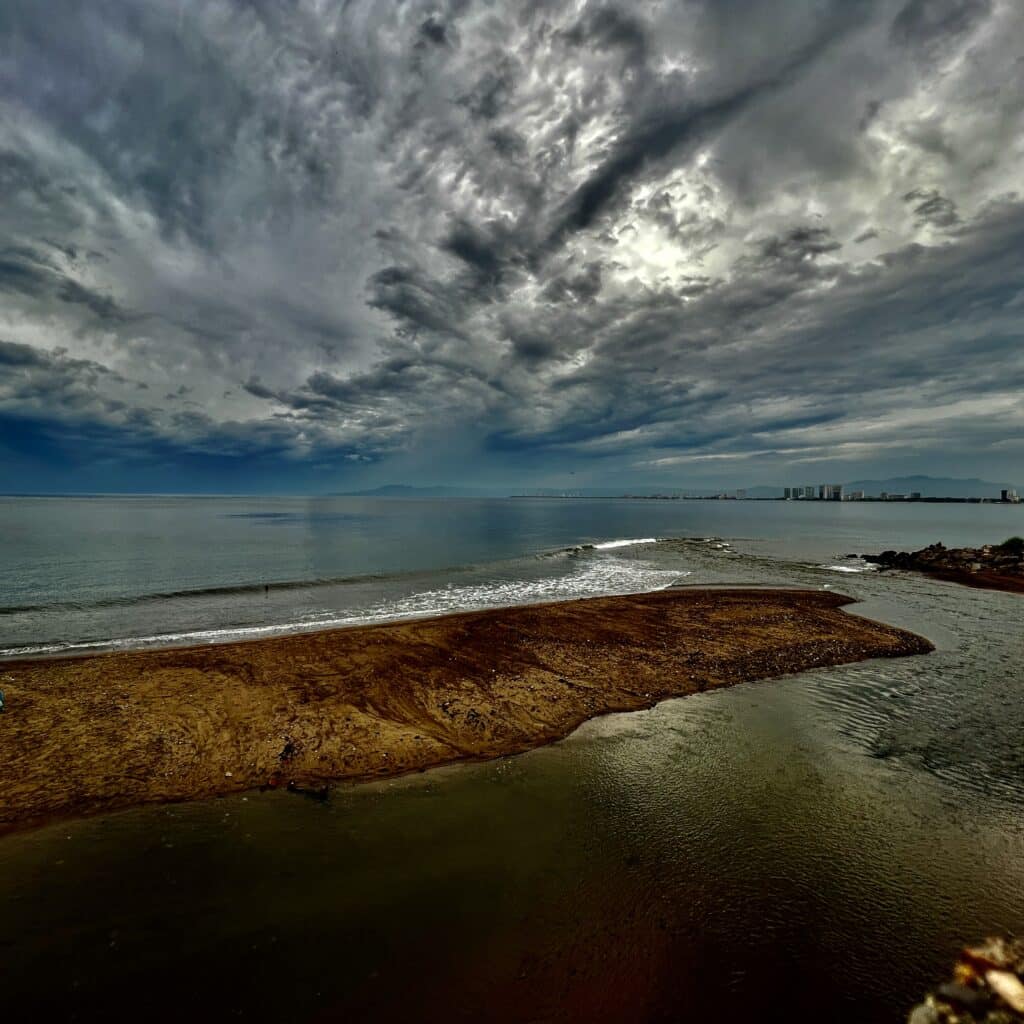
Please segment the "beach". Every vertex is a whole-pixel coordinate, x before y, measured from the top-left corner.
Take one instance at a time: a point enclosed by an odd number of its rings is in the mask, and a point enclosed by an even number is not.
[[[931,651],[929,640],[843,611],[852,599],[826,590],[684,589],[474,612],[389,624],[290,635],[237,643],[10,662],[0,667],[8,707],[0,718],[0,831],[144,804],[201,798],[270,786],[315,793],[324,782],[392,776],[464,759],[481,760],[519,752],[562,738],[584,721],[601,714],[650,707],[664,699],[813,668]]]

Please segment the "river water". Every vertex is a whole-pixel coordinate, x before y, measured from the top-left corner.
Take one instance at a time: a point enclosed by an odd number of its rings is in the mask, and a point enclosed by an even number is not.
[[[559,744],[486,764],[455,766],[388,782],[335,787],[327,804],[272,792],[136,810],[0,838],[0,965],[5,1011],[48,1019],[471,1020],[680,1020],[899,1021],[923,990],[944,976],[959,945],[992,932],[1024,930],[1024,598],[906,575],[877,573],[850,555],[883,548],[994,541],[1024,530],[1024,509],[1012,507],[743,502],[377,502],[360,499],[90,499],[22,499],[0,503],[0,645],[6,650],[132,645],[192,632],[212,637],[592,593],[725,583],[830,587],[860,599],[851,611],[913,629],[937,643],[933,655],[830,669],[669,701],[651,710],[593,720]]]

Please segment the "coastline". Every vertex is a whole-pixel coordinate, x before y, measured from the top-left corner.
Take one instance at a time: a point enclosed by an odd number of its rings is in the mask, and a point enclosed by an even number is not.
[[[930,642],[909,632],[841,612],[853,600],[831,591],[686,588],[620,597],[601,597],[195,647],[154,649],[4,663],[0,668],[8,706],[0,718],[0,834],[56,820],[157,803],[209,797],[267,786],[314,788],[330,781],[355,781],[397,775],[462,760],[482,760],[521,752],[562,738],[590,717],[652,706],[664,699],[828,665],[929,652]]]
[[[1024,594],[1024,579],[1002,575],[997,573],[981,571],[973,572],[955,569],[942,569],[938,570],[915,570],[944,581],[956,583],[977,589],[992,590],[1010,593]]]
[[[1024,594],[1024,540],[1016,536],[1000,544],[991,544],[976,548],[947,548],[940,542],[913,552],[888,550],[876,555],[863,555],[865,561],[878,565],[880,570],[900,570],[920,573],[934,578],[975,588]]]

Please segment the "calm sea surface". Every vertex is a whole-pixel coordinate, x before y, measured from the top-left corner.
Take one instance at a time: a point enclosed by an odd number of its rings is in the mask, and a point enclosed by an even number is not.
[[[596,719],[562,742],[512,759],[435,771],[392,782],[336,787],[327,805],[276,792],[132,811],[0,839],[0,973],[5,1011],[48,1019],[471,1020],[684,1020],[899,1021],[921,990],[944,975],[959,943],[995,931],[1024,930],[1024,598],[908,576],[875,573],[852,555],[884,548],[997,541],[1024,532],[1024,507],[651,501],[92,498],[0,500],[0,647],[6,656],[214,640],[529,601],[715,583],[829,587],[861,599],[854,611],[927,634],[939,648],[933,655],[833,669],[671,701],[649,711]]]

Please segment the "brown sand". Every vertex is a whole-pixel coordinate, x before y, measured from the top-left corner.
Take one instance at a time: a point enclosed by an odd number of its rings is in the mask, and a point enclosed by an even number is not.
[[[930,651],[931,643],[915,635],[838,611],[852,599],[830,592],[745,590],[680,590],[479,612],[410,622],[320,632],[238,643],[0,664],[0,686],[6,691],[7,709],[0,718],[0,832],[61,817],[239,791],[263,785],[313,785],[326,780],[380,778],[461,759],[482,759],[524,751],[564,736],[586,719],[603,713],[649,707],[662,699],[815,667]]]
[[[1024,578],[986,570],[970,571],[953,569],[921,570],[926,574],[946,581],[959,583],[969,587],[1015,593],[1024,593]]]

